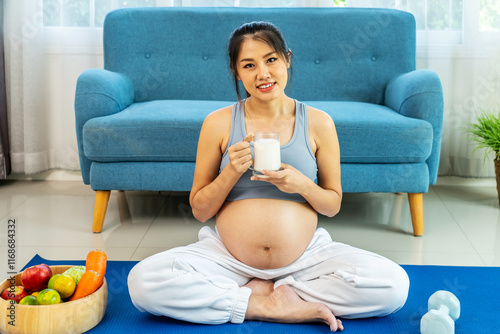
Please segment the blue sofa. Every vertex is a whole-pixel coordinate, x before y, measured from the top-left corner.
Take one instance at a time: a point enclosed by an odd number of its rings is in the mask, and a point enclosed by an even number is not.
[[[101,232],[111,190],[189,191],[192,184],[199,131],[205,117],[212,111],[234,103],[236,98],[226,53],[228,35],[242,23],[257,20],[271,21],[281,29],[294,55],[292,80],[287,88],[288,95],[330,114],[336,124],[341,152],[342,184],[344,192],[407,192],[415,235],[423,235],[422,195],[436,182],[440,150],[443,110],[443,97],[441,84],[437,74],[429,70],[416,70],[416,30],[414,17],[406,12],[384,9],[328,8],[135,8],[118,10],[107,14],[104,25],[104,69],[90,69],[81,74],[77,83],[75,102],[76,125],[81,171],[84,182],[97,192],[92,231]]]

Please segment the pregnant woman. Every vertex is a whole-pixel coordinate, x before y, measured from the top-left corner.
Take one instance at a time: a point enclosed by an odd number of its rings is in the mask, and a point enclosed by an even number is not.
[[[194,179],[190,199],[194,216],[202,222],[216,216],[216,232],[207,226],[200,229],[198,242],[154,255],[138,263],[130,272],[128,282],[131,299],[139,310],[197,323],[216,324],[228,322],[240,323],[247,319],[289,323],[317,321],[326,323],[332,331],[343,330],[340,318],[357,318],[388,315],[400,309],[406,301],[409,285],[408,276],[402,268],[393,262],[376,254],[333,241],[327,231],[317,227],[318,213],[332,218],[339,212],[342,198],[339,145],[333,121],[327,114],[288,97],[285,93],[291,67],[291,54],[281,33],[274,25],[264,22],[252,22],[237,28],[229,38],[230,67],[234,76],[239,102],[210,114],[205,120],[200,134]],[[282,170],[261,172],[267,177],[252,176],[250,168],[253,163],[251,152],[252,133],[265,131],[280,133]],[[239,98],[238,80],[246,90],[246,99]]]

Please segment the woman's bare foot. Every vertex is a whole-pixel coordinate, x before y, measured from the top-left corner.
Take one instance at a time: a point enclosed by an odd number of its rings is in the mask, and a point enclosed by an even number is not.
[[[265,280],[257,278],[254,278],[245,285],[245,287],[249,287],[252,291],[252,294],[256,295],[265,296],[269,296],[274,290],[274,282],[270,280]]]
[[[326,305],[319,303],[306,302],[302,299],[287,285],[281,285],[268,295],[263,295],[256,293],[251,295],[245,318],[249,320],[258,320],[274,322],[291,323],[313,322],[317,321],[327,323],[330,327],[331,331],[343,330],[343,326],[341,321],[337,319]],[[255,291],[265,292],[264,288],[268,283],[265,281],[256,281],[252,280],[247,285],[258,287]]]

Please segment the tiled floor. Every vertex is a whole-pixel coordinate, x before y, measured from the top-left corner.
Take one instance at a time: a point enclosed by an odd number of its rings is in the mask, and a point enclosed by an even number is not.
[[[84,259],[90,249],[97,248],[105,250],[110,260],[140,260],[159,251],[197,241],[197,231],[203,226],[191,216],[187,193],[123,192],[112,191],[103,232],[95,235],[91,231],[94,200],[94,192],[80,181],[0,181],[0,272],[7,272],[8,244],[7,230],[9,218],[16,219],[16,270],[20,270],[36,253],[48,259]],[[320,217],[320,225],[328,230],[335,240],[373,251],[388,257],[401,264],[459,265],[468,266],[500,266],[500,211],[494,179],[481,179],[440,178],[437,185],[431,187],[429,193],[424,195],[425,236],[416,238],[411,234],[412,230],[406,194],[367,193],[363,194],[345,194],[341,212],[334,218]],[[215,221],[211,220],[207,224],[213,226]]]

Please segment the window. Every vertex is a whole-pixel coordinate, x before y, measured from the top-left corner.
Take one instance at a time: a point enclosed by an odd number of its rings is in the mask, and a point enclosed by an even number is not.
[[[43,0],[43,23],[45,27],[84,27],[91,28],[103,26],[105,16],[109,11],[120,8],[135,7],[154,7],[157,5],[156,0]]]
[[[399,9],[405,10],[412,13],[415,16],[417,24],[417,30],[451,31],[462,31],[463,13],[463,0],[434,0],[418,1],[406,0],[401,2]]]
[[[498,0],[480,0],[480,18],[479,31],[500,31],[500,8],[498,4]]]

